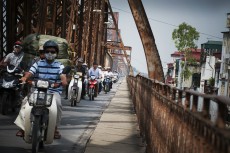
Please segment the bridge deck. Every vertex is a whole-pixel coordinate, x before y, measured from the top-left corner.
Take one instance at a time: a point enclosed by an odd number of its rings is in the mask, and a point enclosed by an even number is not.
[[[85,153],[105,153],[103,152],[110,153],[130,153],[128,152],[137,153],[144,152],[145,147],[143,145],[139,133],[136,115],[133,110],[133,105],[130,97],[129,90],[127,84],[126,79],[123,79],[119,86],[115,95],[111,101],[107,109],[103,113],[99,122],[86,147]]]

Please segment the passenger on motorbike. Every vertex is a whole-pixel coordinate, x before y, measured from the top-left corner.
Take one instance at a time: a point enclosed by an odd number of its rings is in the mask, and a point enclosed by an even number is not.
[[[8,65],[12,65],[16,67],[17,67],[22,70],[23,69],[21,61],[22,61],[24,54],[24,52],[22,50],[22,46],[20,41],[16,41],[14,44],[13,49],[13,51],[7,55],[4,59],[3,64],[2,62],[2,66],[6,67]]]
[[[43,48],[39,48],[39,52],[38,50],[39,54],[39,56],[34,58],[32,61],[32,65],[36,62],[38,62],[40,60],[44,60],[45,58],[45,52]]]
[[[43,44],[43,48],[45,52],[45,59],[39,61],[34,63],[32,67],[30,68],[29,72],[26,73],[24,77],[21,78],[21,81],[24,82],[34,75],[37,74],[39,79],[48,79],[54,82],[60,82],[63,86],[67,86],[67,82],[66,75],[61,73],[64,67],[64,65],[56,60],[59,50],[57,43],[51,40],[48,41]],[[58,130],[57,131],[57,126],[60,124],[62,112],[61,97],[60,95],[62,91],[62,87],[61,86],[57,88],[49,88],[49,92],[53,94],[53,98],[57,99],[56,100],[57,108],[57,114],[56,127],[55,131],[54,138],[59,139],[61,136]],[[16,135],[17,136],[23,137],[24,135],[24,126],[23,113],[20,113],[26,107],[22,107],[28,102],[28,98],[26,97],[23,101],[23,103],[21,109],[17,118],[14,123],[22,129],[23,130],[19,130]]]
[[[92,75],[94,75],[96,79],[98,79],[102,76],[100,76],[101,72],[99,71],[102,71],[98,68],[98,64],[95,62],[94,62],[92,67],[89,69],[88,73],[89,77]],[[98,82],[95,86],[95,90],[96,89],[95,91],[97,97],[98,89]]]
[[[112,84],[113,72],[112,72],[110,67],[108,67],[106,72],[105,72],[104,76],[109,76],[111,80],[110,83],[110,89],[112,89]],[[105,85],[105,79],[103,82],[103,85]]]

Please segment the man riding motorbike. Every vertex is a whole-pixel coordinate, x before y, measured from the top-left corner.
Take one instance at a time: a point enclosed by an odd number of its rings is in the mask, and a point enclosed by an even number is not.
[[[100,71],[102,71],[98,68],[98,64],[95,62],[94,62],[92,67],[91,67],[88,72],[89,78],[92,74],[93,75],[97,78],[95,79],[99,79],[101,76],[100,77],[101,73]],[[97,97],[98,89],[98,82],[95,86],[95,93],[97,94],[95,94]]]
[[[110,85],[110,89],[112,89],[112,84],[113,72],[112,72],[110,67],[108,67],[107,70],[107,72],[105,72],[104,76],[109,76],[111,80]],[[103,81],[103,85],[105,85],[105,81]]]
[[[23,47],[22,48],[22,43],[20,41],[16,41],[14,44],[13,49],[13,51],[7,55],[6,56],[3,61],[2,63],[1,61],[0,67],[1,65],[1,70],[0,74],[2,77],[2,72],[3,74],[5,70],[6,72],[6,67],[11,65],[18,70],[19,70],[20,73],[24,73],[23,72],[25,68],[25,63],[23,61],[24,53],[22,49]],[[16,102],[20,104],[21,102],[22,96],[23,98],[21,91],[22,93],[23,86],[20,86],[20,89],[16,91],[16,95],[15,95],[17,100],[19,100]]]
[[[85,75],[87,75],[88,70],[87,65],[83,65],[84,62],[82,58],[79,58],[77,61],[77,63],[75,67],[75,72],[81,72],[82,74],[82,89],[81,98],[83,99],[85,95],[86,91],[85,90],[85,85],[83,79]]]
[[[67,82],[66,75],[61,73],[64,67],[64,65],[56,60],[59,50],[57,43],[51,40],[44,42],[43,48],[45,52],[45,59],[34,63],[30,69],[21,80],[22,82],[26,82],[29,78],[37,74],[39,79],[46,79],[50,80],[54,82],[59,82],[63,85],[62,86],[67,86]],[[57,131],[57,126],[60,124],[62,112],[61,97],[60,95],[62,91],[62,87],[60,86],[61,87],[56,88],[52,88],[52,87],[49,88],[49,92],[53,94],[53,98],[57,99],[56,100],[57,108],[57,117],[54,138],[59,139],[61,136],[58,130]],[[17,118],[14,123],[22,129],[18,131],[16,135],[17,136],[23,137],[24,135],[24,125],[23,114],[21,111],[26,108],[22,106],[29,102],[27,96],[23,101],[21,109]]]
[[[75,70],[73,70],[75,74],[76,73],[79,72],[83,74],[81,74],[82,76],[81,75],[82,82],[82,86],[81,99],[84,99],[84,97],[86,93],[85,89],[84,76],[87,75],[88,69],[86,63],[85,64],[83,58],[78,58],[76,61],[76,66],[75,64],[73,69]],[[66,95],[65,99],[68,99],[68,90],[70,89],[66,88]],[[72,84],[72,82],[69,83]],[[71,81],[73,81],[72,79]]]

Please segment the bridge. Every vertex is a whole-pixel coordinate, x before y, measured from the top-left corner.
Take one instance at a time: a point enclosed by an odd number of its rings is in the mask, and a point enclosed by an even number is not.
[[[133,76],[132,67],[130,60],[130,53],[133,47],[127,46],[123,43],[116,19],[116,14],[112,9],[109,0],[9,0],[0,0],[0,10],[1,14],[0,21],[0,58],[3,59],[11,50],[14,42],[17,40],[23,41],[29,34],[50,35],[66,39],[69,45],[68,59],[72,61],[81,56],[89,66],[95,61],[104,67],[115,67],[120,73],[127,74],[126,78],[130,95],[132,100],[140,131],[140,135],[146,145],[145,153],[230,153],[230,148],[229,111],[230,99],[226,97],[202,94],[195,91],[187,90],[181,90],[164,84],[164,77],[160,57],[155,43],[154,36],[151,29],[141,0],[128,0],[134,19],[142,41],[146,58],[148,69],[148,78],[140,75]],[[213,109],[213,105],[218,106]]]

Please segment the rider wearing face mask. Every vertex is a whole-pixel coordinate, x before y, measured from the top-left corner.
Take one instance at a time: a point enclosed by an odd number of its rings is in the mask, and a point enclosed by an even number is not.
[[[56,60],[59,50],[57,43],[51,40],[48,40],[43,46],[43,48],[45,52],[45,59],[39,61],[34,63],[30,69],[25,75],[25,76],[21,78],[22,82],[25,82],[26,80],[34,75],[38,75],[39,80],[40,79],[47,79],[54,82],[59,82],[64,86],[68,85],[67,84],[66,74],[62,74],[62,71],[64,67],[64,65]],[[60,94],[62,93],[62,87],[58,87],[60,88],[49,88],[49,92],[54,94],[54,98],[56,98],[57,108],[57,117],[56,126],[60,124],[62,112],[61,98]],[[23,121],[21,121],[23,117],[24,116],[19,116],[23,113],[19,113],[19,115],[14,123],[18,125],[18,126],[22,124]],[[61,137],[60,133],[58,132],[56,127],[55,136],[53,137],[57,139]],[[19,136],[23,136],[24,132],[21,130],[15,135]],[[23,104],[24,102],[25,104],[25,99],[27,100],[27,98],[25,98]],[[17,124],[19,121],[21,124]]]

